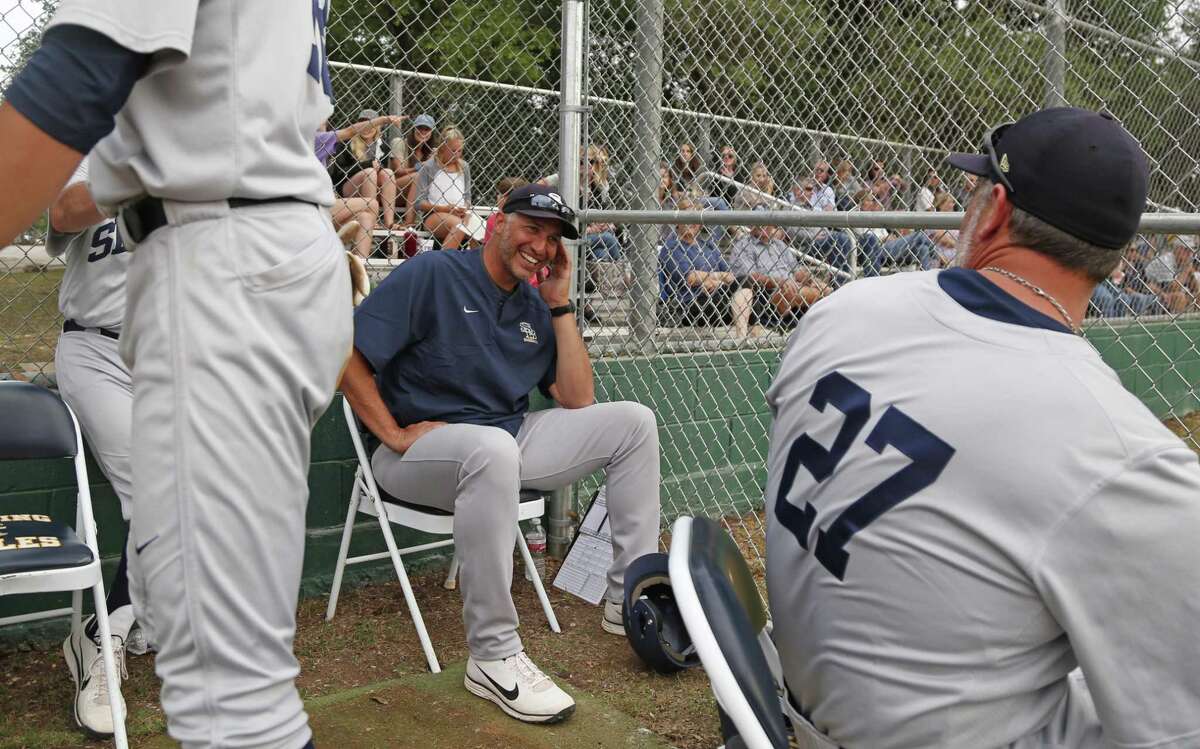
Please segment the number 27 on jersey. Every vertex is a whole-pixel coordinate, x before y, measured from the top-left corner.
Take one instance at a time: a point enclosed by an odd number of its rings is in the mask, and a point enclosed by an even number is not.
[[[849,557],[845,547],[852,537],[896,506],[934,483],[955,454],[953,448],[895,406],[889,405],[865,439],[865,444],[879,455],[890,445],[910,459],[910,463],[854,501],[825,529],[818,528],[814,556],[836,578],[844,580]],[[820,378],[808,404],[821,413],[831,404],[843,415],[843,422],[830,448],[826,449],[805,433],[800,435],[789,448],[774,507],[776,520],[790,531],[803,548],[809,549],[808,537],[818,511],[807,501],[801,509],[786,498],[795,483],[799,467],[804,466],[818,484],[829,479],[855,443],[871,415],[871,394],[838,371],[834,371]]]

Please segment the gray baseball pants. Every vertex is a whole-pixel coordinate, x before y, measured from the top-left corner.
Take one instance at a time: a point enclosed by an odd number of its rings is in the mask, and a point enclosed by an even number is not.
[[[294,680],[300,669],[292,648],[304,548],[311,428],[330,402],[352,341],[350,285],[344,254],[325,210],[292,201],[232,210],[221,202],[165,204],[169,225],[154,232],[135,251],[128,273],[128,302],[120,348],[134,381],[132,441],[133,493],[129,565],[131,593],[139,620],[159,648],[156,665],[170,735],[186,748],[300,749],[312,736]]]
[[[608,597],[622,599],[624,570],[634,559],[658,549],[660,461],[655,413],[637,402],[595,404],[581,409],[556,408],[528,414],[516,438],[498,427],[456,424],[440,427],[421,436],[403,456],[382,445],[372,456],[372,469],[381,488],[399,499],[454,511],[453,537],[460,564],[465,626],[470,654],[478,660],[498,660],[521,652],[517,614],[510,594],[517,529],[518,496],[521,489],[551,490],[562,488],[600,469],[607,473],[606,491],[614,551],[613,563],[608,574]]]

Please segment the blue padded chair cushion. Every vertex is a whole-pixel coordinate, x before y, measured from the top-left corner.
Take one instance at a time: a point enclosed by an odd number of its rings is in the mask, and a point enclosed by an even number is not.
[[[76,436],[73,421],[66,406],[54,392],[27,382],[14,381],[0,383],[0,414],[3,414],[4,428],[0,430],[0,460],[36,459],[74,457],[76,453]]]
[[[74,530],[68,526],[54,522],[46,515],[0,515],[0,575],[86,566],[93,561],[92,552],[77,536]],[[5,518],[22,518],[15,521]]]

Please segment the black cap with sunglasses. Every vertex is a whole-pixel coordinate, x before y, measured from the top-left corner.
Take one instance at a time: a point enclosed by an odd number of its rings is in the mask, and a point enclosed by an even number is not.
[[[948,158],[950,165],[1005,186],[1008,200],[1024,211],[1073,236],[1103,248],[1121,249],[1135,236],[1146,201],[1148,185],[1148,161],[1139,144],[1111,115],[1075,108],[1064,107],[1039,110],[1013,123],[996,126],[985,135],[982,154],[952,153]]]
[[[575,224],[576,218],[575,211],[563,201],[560,195],[550,187],[536,184],[530,184],[515,189],[510,192],[503,208],[504,213],[519,213],[523,215],[545,218],[558,219],[562,225],[562,235],[569,239],[578,239],[579,235]]]

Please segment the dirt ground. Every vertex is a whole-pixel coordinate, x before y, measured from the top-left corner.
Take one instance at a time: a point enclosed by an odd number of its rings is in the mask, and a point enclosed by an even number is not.
[[[335,620],[324,623],[325,597],[302,600],[295,649],[301,663],[300,690],[313,712],[319,745],[362,746],[404,746],[387,727],[405,725],[396,708],[413,703],[423,690],[443,695],[452,707],[446,718],[459,714],[487,717],[482,736],[492,738],[479,746],[512,747],[606,746],[607,742],[557,739],[521,727],[461,688],[461,669],[466,653],[459,592],[442,589],[442,571],[436,567],[431,573],[413,578],[414,589],[446,679],[411,680],[429,674],[398,583],[380,583],[342,592]],[[563,633],[550,632],[531,586],[519,577],[513,588],[524,643],[533,660],[580,700],[578,712],[558,729],[565,735],[602,728],[607,734],[624,721],[648,734],[645,743],[626,740],[620,745],[669,746],[681,749],[711,749],[719,744],[719,729],[708,681],[700,668],[669,677],[653,673],[637,659],[625,640],[600,631],[600,609],[547,586]],[[76,730],[70,712],[73,689],[59,646],[45,650],[0,654],[0,749],[102,746]],[[128,658],[129,679],[124,683],[132,747],[170,746],[160,738],[165,728],[151,656]],[[462,747],[463,720],[432,720],[420,715],[423,747]],[[378,713],[378,729],[363,715],[360,734],[374,733],[378,741],[345,744],[341,730],[347,714]],[[355,701],[356,711],[337,704],[349,690],[362,690],[372,696]]]

